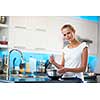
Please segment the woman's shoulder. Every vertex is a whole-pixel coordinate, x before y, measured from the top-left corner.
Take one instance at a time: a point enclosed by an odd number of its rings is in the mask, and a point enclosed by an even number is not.
[[[80,47],[81,51],[82,52],[84,48],[88,48],[88,46],[86,42],[82,42]]]
[[[86,42],[82,42],[81,45],[83,47],[88,47],[87,43]]]

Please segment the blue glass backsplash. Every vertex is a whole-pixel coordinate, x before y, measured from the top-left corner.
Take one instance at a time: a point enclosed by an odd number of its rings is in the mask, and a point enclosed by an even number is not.
[[[88,58],[88,64],[91,72],[93,72],[95,69],[97,62],[97,57],[95,56],[90,55]]]
[[[51,54],[34,53],[32,52],[23,52],[23,55],[25,62],[29,62],[29,58],[31,57],[34,58],[38,60],[45,60],[45,61],[49,59],[50,55]],[[15,66],[19,66],[21,60],[21,56],[19,52],[15,51],[13,51],[10,55],[10,67],[13,67],[13,62],[14,58],[16,58],[15,63],[14,67]],[[89,55],[88,59],[88,63],[89,67],[92,72],[95,70],[97,59],[97,57],[92,55]],[[3,55],[8,55],[8,51],[0,51],[0,57],[3,57]]]
[[[45,60],[46,62],[47,58],[48,60],[50,55],[46,54],[37,53],[23,52],[24,61],[26,62],[30,62],[29,61],[30,56],[32,58],[34,58],[38,60]],[[12,52],[10,55],[10,66],[13,67],[13,59],[16,58],[15,65],[16,66],[18,66],[19,65],[21,60],[21,56],[20,53],[16,52],[18,53]]]
[[[87,20],[95,22],[99,22],[99,18],[98,17],[100,16],[73,16],[76,18],[81,18],[79,19]]]

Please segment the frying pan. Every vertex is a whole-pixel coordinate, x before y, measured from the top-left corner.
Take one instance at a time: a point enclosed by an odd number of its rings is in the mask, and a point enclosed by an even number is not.
[[[53,80],[57,80],[62,77],[62,74],[59,74],[57,70],[55,69],[47,69],[47,73],[48,77],[52,79]]]

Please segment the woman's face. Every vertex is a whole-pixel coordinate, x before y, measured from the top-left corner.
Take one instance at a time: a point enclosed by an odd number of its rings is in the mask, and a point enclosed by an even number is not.
[[[75,33],[69,28],[64,28],[62,31],[64,38],[68,40],[70,42],[74,40],[75,38]]]

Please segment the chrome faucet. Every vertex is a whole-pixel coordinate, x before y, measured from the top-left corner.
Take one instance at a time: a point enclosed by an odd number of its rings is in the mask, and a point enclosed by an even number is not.
[[[21,55],[22,60],[23,59],[23,55],[21,51],[17,49],[12,49],[11,51],[10,49],[9,56],[10,58],[10,53],[14,51],[18,51]]]
[[[23,54],[20,50],[16,49],[13,49],[9,51],[9,57],[8,55],[9,60],[9,64],[8,73],[8,77],[10,74],[10,54],[14,51],[18,51],[20,53],[21,57],[21,61],[23,64],[24,60]],[[14,66],[13,67],[13,71],[15,71]],[[14,64],[15,61],[12,63]],[[17,59],[13,59],[15,60]]]

